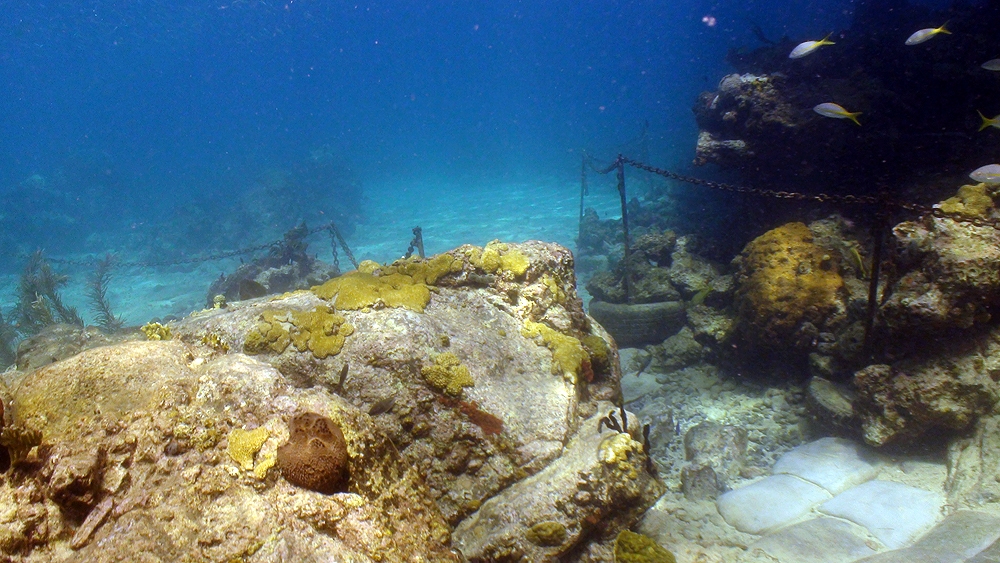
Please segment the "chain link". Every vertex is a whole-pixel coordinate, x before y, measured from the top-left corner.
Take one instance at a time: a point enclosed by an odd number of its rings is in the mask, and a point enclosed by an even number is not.
[[[140,267],[151,268],[204,263],[243,255],[252,254],[280,246],[285,243],[283,238],[268,243],[197,257],[172,260],[154,261],[135,261],[115,260],[115,268],[134,267]],[[65,259],[46,257],[46,261],[56,264],[76,266],[93,266],[101,259],[95,258],[81,260]],[[327,230],[331,231],[331,239],[333,239],[336,226],[331,222],[309,230],[302,238]],[[29,255],[18,255],[22,259],[28,259]],[[336,258],[336,244],[334,244],[334,255]]]
[[[679,174],[662,169],[619,155],[615,161],[605,169],[596,168],[591,157],[587,156],[591,169],[598,173],[606,174],[616,169],[619,164],[624,164],[665,178],[718,190],[778,199],[824,203],[877,206],[884,212],[896,209],[918,214],[921,218],[932,216],[936,218],[947,219],[980,227],[991,227],[1000,231],[1000,218],[987,218],[947,212],[939,207],[895,200],[882,196],[826,194],[809,194],[797,192],[762,189],[711,181]]]

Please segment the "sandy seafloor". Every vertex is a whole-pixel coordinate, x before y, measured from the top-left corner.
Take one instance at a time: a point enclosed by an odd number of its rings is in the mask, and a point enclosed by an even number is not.
[[[413,226],[422,227],[426,254],[431,255],[449,250],[466,243],[483,245],[495,238],[508,243],[533,239],[560,243],[574,250],[578,226],[580,182],[549,178],[530,183],[489,182],[456,184],[436,182],[387,183],[365,189],[365,220],[346,241],[357,259],[390,262],[404,255],[411,240]],[[108,288],[108,297],[115,312],[123,316],[127,325],[141,325],[151,320],[172,316],[181,317],[204,307],[209,286],[219,275],[232,273],[239,265],[239,259],[233,258],[190,266],[155,268],[118,268]],[[84,291],[89,270],[70,268],[54,263],[54,270],[71,276],[61,293],[66,303],[77,308],[87,322],[92,320]],[[613,184],[601,179],[592,179],[586,206],[596,209],[602,218],[620,218],[619,198]],[[16,301],[17,274],[0,275],[0,306],[8,312]],[[321,232],[309,238],[309,251],[325,261],[332,260],[329,237]],[[82,257],[62,255],[57,248],[45,248],[47,258],[78,259]],[[352,267],[341,251],[340,264],[342,271]],[[107,248],[125,262],[131,260],[127,254]],[[294,226],[295,218],[290,218],[286,230]],[[275,232],[273,239],[280,240],[282,232]]]

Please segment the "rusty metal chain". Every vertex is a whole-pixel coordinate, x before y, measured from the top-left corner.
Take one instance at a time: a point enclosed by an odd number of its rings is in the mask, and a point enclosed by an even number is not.
[[[172,260],[154,261],[134,261],[116,260],[115,268],[134,267],[164,267],[209,262],[259,252],[279,246],[285,242],[281,239],[258,245],[197,257]],[[63,259],[50,257],[46,257],[47,261],[56,264],[79,266],[92,266],[99,262],[98,258],[82,260]],[[319,227],[313,228],[306,232],[305,237],[327,230],[333,232],[336,228],[334,223],[330,222]],[[28,255],[22,255],[21,259],[27,259]],[[334,252],[336,257],[336,249],[334,245]]]
[[[679,174],[649,165],[621,155],[608,167],[600,169],[594,166],[592,157],[587,156],[591,169],[600,174],[607,174],[622,164],[666,178],[686,183],[729,192],[796,201],[809,201],[820,203],[879,206],[886,211],[894,209],[915,213],[922,218],[929,216],[970,224],[980,227],[991,227],[1000,231],[1000,218],[987,218],[947,212],[939,207],[890,199],[882,196],[857,195],[847,194],[809,194],[797,192],[763,189],[711,181]]]

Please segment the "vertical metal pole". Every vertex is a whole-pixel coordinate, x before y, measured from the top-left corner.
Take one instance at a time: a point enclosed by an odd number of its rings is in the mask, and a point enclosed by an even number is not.
[[[863,353],[866,358],[873,359],[874,333],[874,323],[878,308],[878,289],[884,241],[884,233],[887,222],[886,204],[884,196],[880,202],[872,229],[873,247],[871,277],[869,285],[867,311],[864,332]]]
[[[579,210],[578,225],[578,235],[577,240],[578,250],[579,252],[579,245],[583,235],[583,221],[585,209],[585,196],[588,195],[588,187],[586,170],[588,162],[588,156],[585,151],[582,156],[581,167],[581,186]]]
[[[628,222],[627,203],[624,168],[624,157],[619,153],[616,163],[617,173],[617,186],[620,197],[622,217],[622,223],[624,239],[624,254],[623,259],[624,285],[626,303],[631,303],[632,293],[631,288],[632,282],[630,268],[630,240]]]

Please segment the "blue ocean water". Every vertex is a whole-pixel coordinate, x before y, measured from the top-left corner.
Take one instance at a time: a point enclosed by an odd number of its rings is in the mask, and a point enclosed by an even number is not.
[[[439,222],[440,251],[466,234],[473,244],[504,236],[545,236],[545,230],[502,231],[481,214],[467,220],[446,203],[478,196],[504,214],[503,194],[511,192],[522,207],[574,194],[583,150],[604,158],[636,148],[629,142],[644,134],[644,159],[672,169],[689,169],[698,132],[690,109],[700,91],[713,89],[729,68],[724,57],[730,48],[759,46],[761,37],[816,37],[849,24],[855,1],[610,1],[382,2],[219,0],[84,2],[25,2],[6,5],[0,27],[0,77],[4,101],[0,106],[0,269],[16,273],[24,254],[40,247],[50,255],[115,253],[136,260],[187,256],[271,240],[303,219],[314,225],[333,218],[360,244],[375,247],[397,198],[409,198],[408,219]],[[514,213],[532,228],[545,224],[545,208]],[[556,231],[551,238],[572,246],[572,235]],[[614,203],[610,182],[599,188]]]

